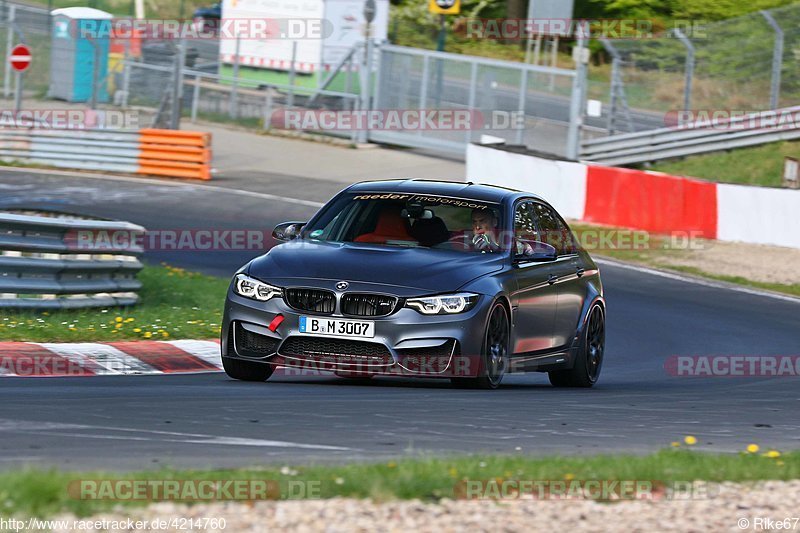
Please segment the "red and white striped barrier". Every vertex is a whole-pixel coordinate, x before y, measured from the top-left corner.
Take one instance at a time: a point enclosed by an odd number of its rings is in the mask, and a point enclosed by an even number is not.
[[[690,178],[673,176],[661,173],[554,160],[488,146],[470,145],[467,150],[467,180],[510,187],[535,193],[547,200],[566,218],[599,224],[644,230],[656,233],[689,232],[703,238],[800,248],[800,190],[721,184]]]
[[[142,375],[186,373],[218,372],[222,369],[219,341],[177,340],[173,341],[141,341],[102,343],[48,343],[0,342],[0,376],[52,377],[138,374]]]

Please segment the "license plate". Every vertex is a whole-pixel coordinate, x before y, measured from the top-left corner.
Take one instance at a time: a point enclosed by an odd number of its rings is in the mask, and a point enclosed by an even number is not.
[[[375,329],[374,322],[370,321],[365,321],[334,319],[316,317],[300,316],[299,329],[300,332],[314,335],[369,338],[375,337]]]

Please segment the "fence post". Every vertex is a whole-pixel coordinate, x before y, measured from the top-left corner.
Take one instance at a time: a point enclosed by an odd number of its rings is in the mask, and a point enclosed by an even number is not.
[[[570,121],[568,129],[566,158],[570,160],[577,160],[580,155],[581,132],[583,122],[584,100],[584,86],[586,82],[589,50],[585,48],[586,39],[589,34],[588,26],[585,22],[578,25],[577,29],[577,38],[576,49],[572,51],[576,65],[570,104]]]
[[[180,121],[182,112],[183,74],[186,47],[184,41],[180,40],[177,44],[175,54],[173,80],[172,95],[172,104],[170,122],[170,129],[176,130],[180,129]]]
[[[272,89],[267,86],[266,91],[266,99],[263,119],[263,123],[262,128],[265,130],[271,130],[271,118],[273,110],[273,98]]]
[[[229,105],[229,117],[235,119],[238,115],[238,94],[237,96],[240,59],[239,55],[240,53],[240,43],[241,41],[240,36],[237,35],[236,39],[233,69],[233,79],[230,96]]]
[[[520,88],[518,98],[518,111],[521,115],[524,122],[525,120],[526,102],[527,96],[528,76],[528,72],[527,68],[521,71]],[[525,128],[523,127],[518,127],[517,130],[515,143],[519,145],[523,145],[523,136]]]
[[[468,102],[468,109],[471,114],[475,112],[477,93],[478,63],[472,60],[470,70],[470,80]],[[471,127],[466,131],[466,141],[468,144],[472,142],[473,137],[474,117],[471,115],[470,123]]]
[[[423,55],[423,68],[420,92],[419,103],[419,109],[421,113],[424,113],[427,99],[427,94],[429,75],[429,55]],[[421,136],[422,134],[422,129],[419,129],[417,133]]]
[[[192,104],[191,115],[191,122],[196,124],[197,118],[198,110],[200,95],[200,89],[201,79],[200,75],[196,75],[193,90]]]
[[[779,99],[781,84],[782,66],[782,62],[784,47],[784,32],[770,12],[766,10],[759,11],[775,32],[775,40],[773,53],[770,100],[770,109],[777,109],[779,104]]]
[[[687,49],[687,56],[685,70],[685,78],[684,103],[683,110],[688,112],[690,110],[694,69],[695,67],[695,48],[689,39],[684,35],[680,29],[677,28],[673,31],[678,38]]]
[[[289,92],[287,98],[287,107],[290,108],[294,105],[294,88],[296,81],[296,70],[297,48],[297,42],[296,40],[292,42],[292,51],[289,75],[289,83],[290,87]]]
[[[8,59],[10,56],[13,45],[14,31],[14,26],[16,5],[11,3],[8,7],[6,22],[6,53],[4,57],[4,97],[9,99],[11,90],[10,79],[11,81],[11,67]]]

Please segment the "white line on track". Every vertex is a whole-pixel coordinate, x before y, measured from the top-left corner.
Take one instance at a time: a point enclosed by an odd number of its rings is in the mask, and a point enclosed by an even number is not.
[[[353,451],[353,448],[318,444],[310,444],[285,441],[189,433],[141,429],[46,422],[38,422],[18,421],[6,419],[0,421],[0,431],[11,431],[95,439],[146,441],[156,441],[177,442],[197,444],[272,447],[308,449],[340,451]],[[106,434],[81,433],[76,431],[106,431]],[[151,436],[136,436],[130,434],[142,434]],[[124,434],[120,435],[108,434],[115,432]]]
[[[713,288],[729,290],[746,294],[771,298],[792,303],[800,304],[800,298],[761,290],[738,286],[733,284],[720,281],[708,280],[697,277],[689,276],[641,266],[605,259],[595,258],[595,262],[601,265],[607,265],[669,279]]]

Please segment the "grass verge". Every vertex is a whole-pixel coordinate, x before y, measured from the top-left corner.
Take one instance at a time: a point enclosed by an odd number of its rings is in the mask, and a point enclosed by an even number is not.
[[[188,272],[182,269],[164,265],[160,266],[147,266],[137,275],[143,284],[140,294],[141,302],[134,307],[49,311],[5,311],[0,321],[0,341],[53,342],[96,342],[122,340],[148,340],[203,339],[216,338],[219,334],[225,297],[229,280]]]
[[[152,500],[116,501],[108,499],[80,499],[78,487],[81,480],[246,480],[250,479],[263,480],[280,489],[268,492],[272,499],[323,498],[341,497],[374,499],[379,501],[416,498],[431,501],[462,496],[466,481],[489,481],[622,480],[644,480],[666,484],[682,481],[739,482],[800,479],[800,452],[781,454],[776,451],[724,455],[694,452],[684,448],[676,448],[644,456],[616,455],[577,457],[480,456],[390,461],[385,463],[330,466],[274,467],[259,469],[223,470],[164,470],[124,473],[94,472],[72,473],[53,470],[19,470],[0,473],[0,503],[6,515],[45,517],[62,512],[83,516],[116,508],[148,505]],[[296,491],[291,495],[285,490],[290,484],[317,487],[314,493]]]
[[[658,163],[650,169],[674,175],[690,176],[718,182],[761,186],[782,187],[784,158],[788,156],[797,158],[800,154],[800,141],[774,143],[748,148],[742,148],[726,152],[719,152],[688,157],[682,160]]]

